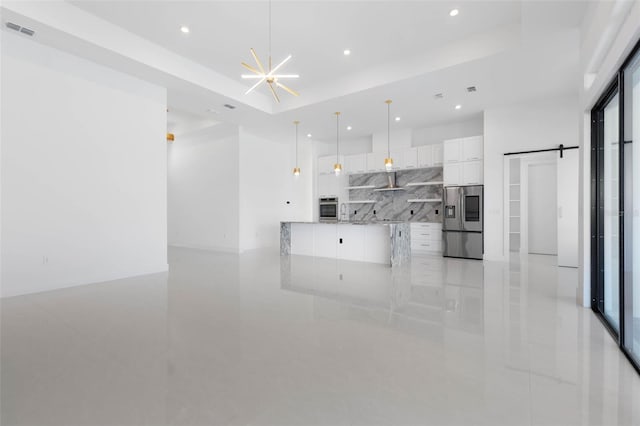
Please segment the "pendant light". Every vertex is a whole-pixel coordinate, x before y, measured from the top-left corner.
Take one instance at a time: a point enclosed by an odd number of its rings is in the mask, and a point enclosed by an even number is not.
[[[387,159],[386,157],[384,161],[386,172],[391,172],[393,168],[393,159],[391,158],[390,151],[390,106],[392,102],[392,100],[386,100],[385,102],[387,105],[388,119],[387,128],[388,126],[387,149]]]
[[[336,118],[336,162],[334,165],[334,171],[336,176],[339,176],[342,170],[342,165],[340,164],[339,157],[339,117],[341,113],[339,112],[335,112]]]
[[[297,177],[298,176],[300,175],[300,169],[298,166],[298,126],[300,122],[300,121],[297,120],[293,122],[295,126],[295,166],[293,170],[293,175]]]

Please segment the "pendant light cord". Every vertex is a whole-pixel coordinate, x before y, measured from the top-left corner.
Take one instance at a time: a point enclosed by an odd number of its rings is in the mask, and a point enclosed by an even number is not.
[[[295,167],[298,167],[298,126],[299,122],[295,122],[295,129],[296,135],[295,133],[296,146],[296,150],[295,154],[296,162]]]
[[[269,59],[269,72],[271,72],[272,65],[271,52],[271,44],[272,46],[271,38],[272,28],[271,30],[272,24],[272,19],[271,4],[271,0],[269,0],[269,5],[268,3],[269,9],[269,14],[268,12],[269,19],[269,23],[268,27],[269,31],[269,36],[268,41],[269,45],[268,49]]]
[[[389,101],[386,101],[388,108],[388,132],[388,139],[387,137],[388,145],[388,158],[391,158],[390,153],[390,108],[391,100],[387,100]]]
[[[336,112],[336,159],[336,163],[339,163],[339,120],[340,112]]]

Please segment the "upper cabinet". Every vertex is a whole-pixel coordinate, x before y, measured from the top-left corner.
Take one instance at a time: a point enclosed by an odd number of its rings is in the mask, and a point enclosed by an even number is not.
[[[475,185],[483,183],[483,136],[473,136],[464,138],[448,140],[444,142],[444,186],[467,185]]]
[[[472,161],[479,160],[483,159],[483,140],[482,136],[475,136],[462,139],[461,148],[462,153],[461,161]]]
[[[418,167],[433,167],[442,166],[443,162],[443,144],[433,144],[431,145],[425,145],[417,147],[417,159]]]
[[[436,145],[432,145],[432,152],[433,150],[432,156],[433,166],[442,166],[443,164],[443,144],[434,144]]]
[[[384,159],[386,158],[386,153],[380,152],[374,152],[366,154],[366,161],[367,171],[372,172],[385,171]]]
[[[405,168],[414,168],[418,167],[417,152],[417,148],[411,148],[404,151],[402,157],[403,162],[402,166]]]
[[[363,173],[367,171],[367,154],[358,154],[354,155],[344,156],[344,171],[348,174],[359,173]]]
[[[444,163],[454,163],[466,161],[474,161],[483,159],[483,136],[474,136],[465,138],[453,139],[444,141]]]
[[[453,139],[451,140],[445,140],[443,144],[444,146],[444,151],[443,158],[445,164],[450,163],[456,163],[461,161],[461,139]]]

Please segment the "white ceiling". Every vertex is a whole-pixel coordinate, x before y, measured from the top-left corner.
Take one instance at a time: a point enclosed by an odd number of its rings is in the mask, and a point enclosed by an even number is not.
[[[564,93],[576,93],[579,83],[578,62],[579,28],[585,9],[584,1],[272,1],[272,38],[273,58],[276,63],[290,53],[294,56],[283,71],[301,74],[301,79],[289,84],[301,92],[299,99],[283,93],[283,104],[273,106],[266,91],[244,95],[241,61],[252,63],[248,48],[254,47],[261,58],[266,58],[268,47],[268,1],[74,1],[53,9],[48,1],[51,19],[41,9],[15,8],[9,12],[22,14],[40,34],[51,34],[44,42],[168,87],[169,108],[175,111],[171,125],[182,128],[218,122],[233,122],[275,137],[290,137],[292,120],[301,119],[301,133],[313,133],[314,138],[332,139],[335,132],[333,111],[343,111],[343,124],[354,126],[348,134],[355,138],[369,134],[386,126],[385,99],[394,98],[393,113],[402,117],[397,127],[422,127],[477,116],[489,107]],[[137,46],[143,38],[159,48],[145,64],[124,56],[128,38],[130,46]],[[91,25],[99,28],[107,41],[91,40],[69,26]],[[195,67],[218,85],[208,85],[193,77]],[[181,57],[186,61],[170,72],[151,63],[176,64]],[[122,52],[107,44],[111,39],[120,42]],[[476,85],[479,92],[467,95],[465,87]],[[63,25],[59,17],[63,13],[74,18]],[[223,102],[238,106],[233,112],[223,108]],[[448,13],[455,6],[461,13],[452,19]],[[191,28],[188,35],[179,30],[183,24]],[[443,92],[445,99],[435,100],[433,94]],[[347,57],[342,53],[346,47],[353,53]],[[455,104],[463,104],[462,110],[453,109]]]

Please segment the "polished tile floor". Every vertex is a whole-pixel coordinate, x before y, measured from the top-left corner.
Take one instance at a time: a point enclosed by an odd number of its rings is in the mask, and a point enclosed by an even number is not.
[[[393,271],[383,266],[297,256],[283,257],[268,251],[237,255],[182,249],[170,249],[170,272],[1,300],[1,425],[640,425],[640,379],[591,311],[575,306],[577,270],[555,267],[553,257],[535,256],[508,264],[427,257],[414,260],[411,266]]]

